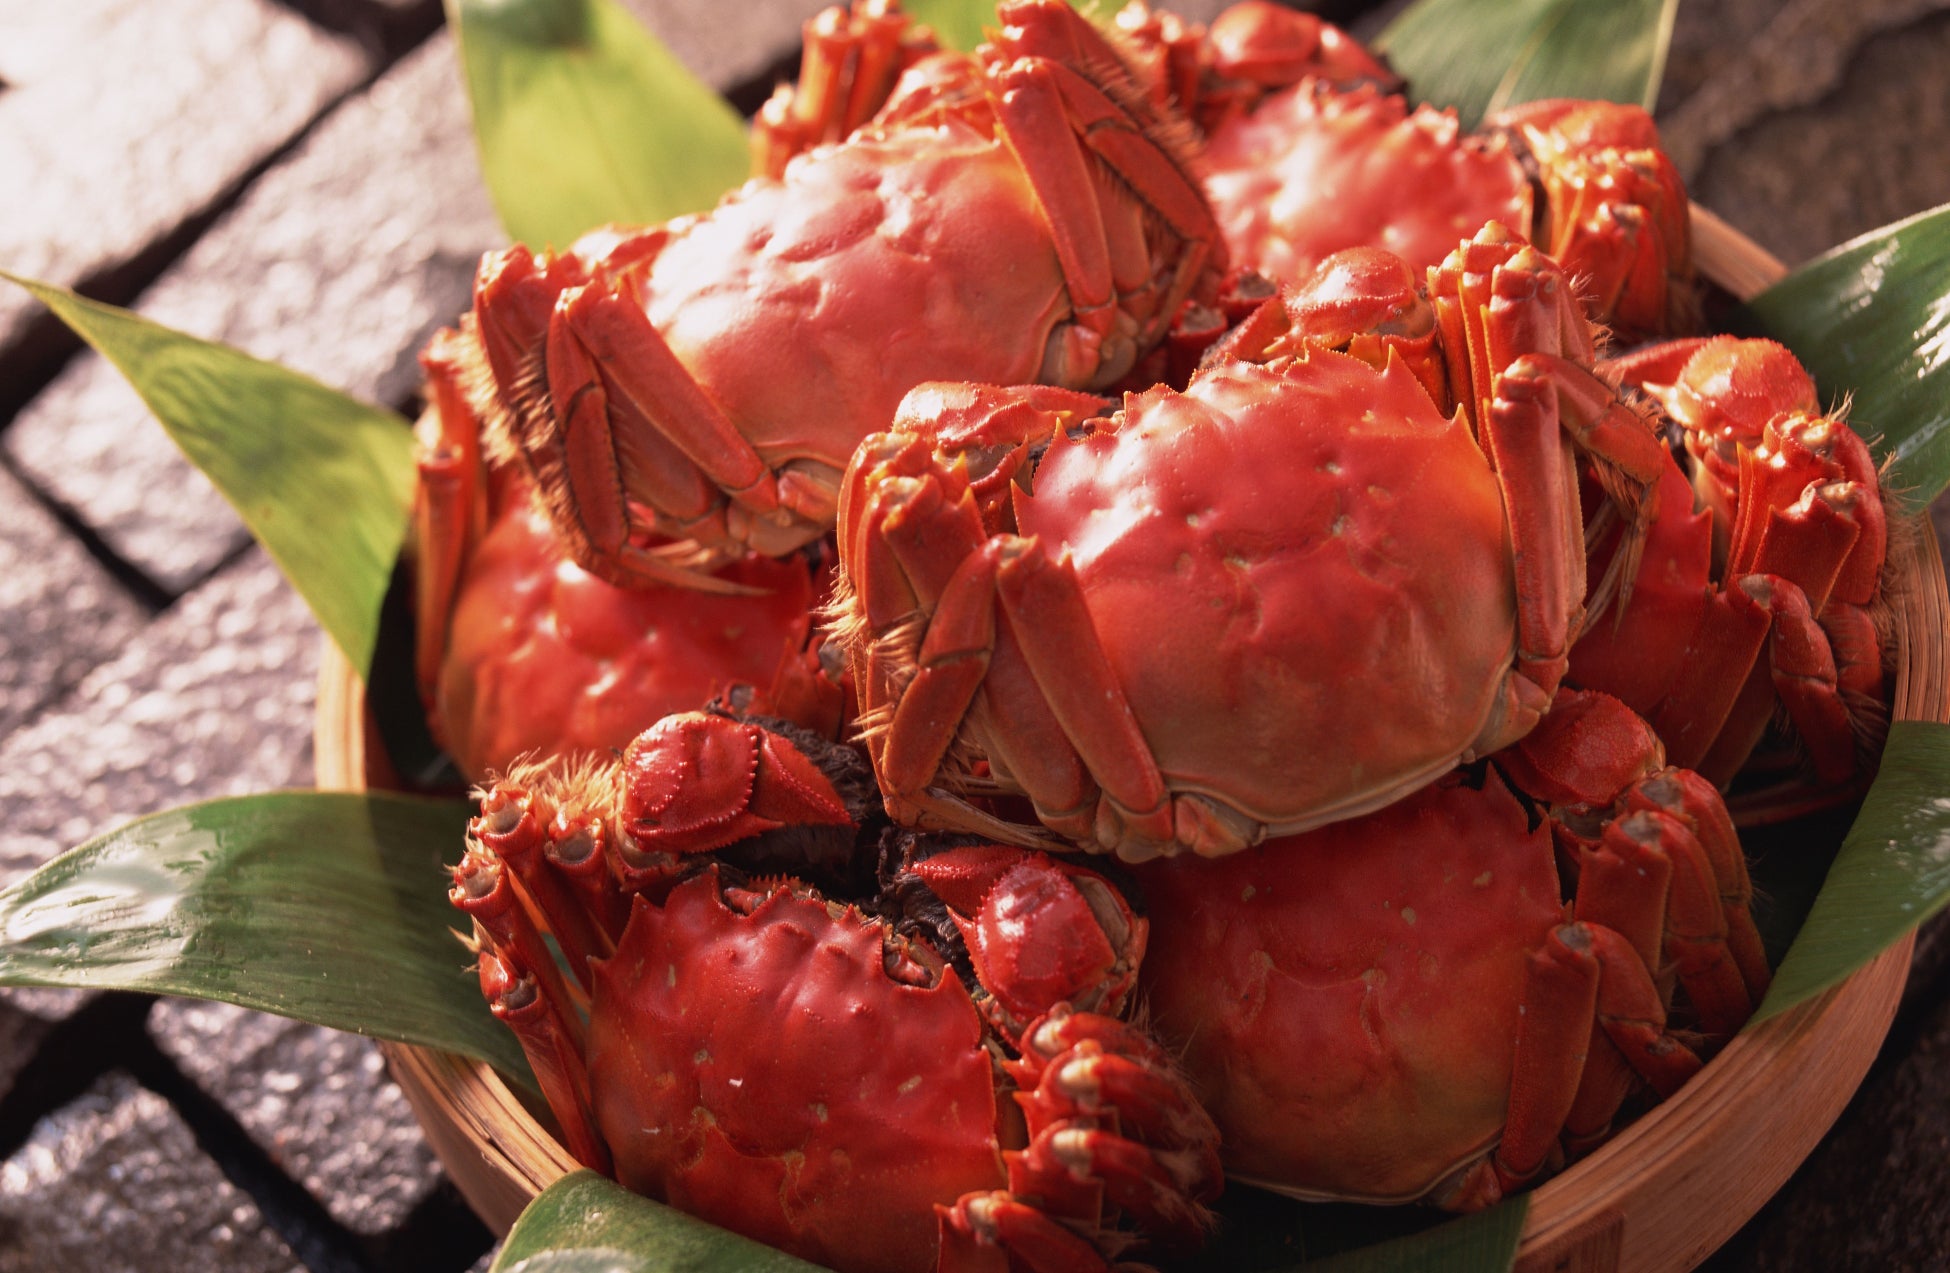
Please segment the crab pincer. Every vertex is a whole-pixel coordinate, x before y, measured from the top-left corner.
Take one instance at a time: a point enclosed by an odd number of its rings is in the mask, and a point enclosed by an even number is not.
[[[1371,248],[1331,257],[1307,288],[1270,302],[1219,343],[1182,393],[1162,387],[1126,397],[1123,407],[1049,389],[932,385],[908,395],[895,426],[857,451],[841,496],[842,643],[846,646],[876,773],[895,817],[1024,844],[1081,843],[1134,860],[1187,850],[1213,855],[1383,807],[1460,763],[1505,747],[1537,724],[1563,677],[1570,646],[1624,572],[1623,562],[1587,596],[1579,466],[1594,467],[1621,522],[1640,528],[1666,451],[1649,414],[1595,374],[1593,336],[1555,263],[1494,222],[1456,250],[1422,289],[1401,261]],[[1049,835],[996,818],[984,802],[995,793],[1027,795]]]
[[[492,446],[528,469],[568,555],[591,573],[624,586],[659,580],[710,589],[709,569],[747,550],[781,556],[831,530],[839,475],[859,439],[888,419],[907,388],[941,377],[1107,388],[1164,338],[1186,299],[1215,292],[1225,259],[1174,108],[1129,87],[1140,71],[1062,0],[1020,0],[1000,6],[1001,25],[977,54],[920,53],[893,7],[872,2],[817,25],[799,95],[764,113],[759,160],[767,170],[706,213],[651,227],[605,227],[558,253],[517,246],[483,259],[468,327],[472,375],[490,387]]]
[[[521,1038],[573,1152],[632,1188],[758,1239],[843,1270],[1104,1268],[1140,1241],[1189,1247],[1211,1227],[1206,1204],[1220,1188],[1215,1130],[1168,1054],[1123,1018],[1144,950],[1146,923],[1105,875],[1021,849],[920,840],[885,826],[863,760],[846,748],[721,715],[693,714],[664,721],[612,765],[524,773],[487,791],[453,893],[474,920],[484,992]]]
[[[1890,676],[1883,581],[1891,530],[1890,497],[1861,434],[1837,412],[1822,413],[1812,378],[1789,351],[1770,340],[1719,337],[1655,345],[1609,361],[1606,370],[1658,402],[1685,442],[1686,466],[1669,456],[1658,483],[1656,511],[1636,574],[1633,607],[1586,634],[1572,651],[1572,672],[1578,683],[1617,694],[1652,722],[1674,759],[1726,787],[1757,753],[1779,780],[1755,790],[1745,803],[1761,816],[1774,817],[1858,795],[1873,775],[1887,728]]]

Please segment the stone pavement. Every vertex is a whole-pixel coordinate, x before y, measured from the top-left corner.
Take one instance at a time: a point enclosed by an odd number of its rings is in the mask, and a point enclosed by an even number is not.
[[[474,260],[499,237],[473,159],[452,44],[430,0],[0,0],[0,171],[10,175],[0,223],[0,267],[48,278],[300,368],[356,395],[411,409],[419,341],[464,306]],[[219,497],[180,459],[117,376],[17,292],[0,290],[0,884],[121,819],[185,800],[308,783],[317,629]],[[491,1238],[457,1199],[368,1042],[235,1009],[108,994],[0,992],[0,1272],[144,1269],[464,1270],[483,1260]],[[1950,0],[1686,0],[1659,110],[1668,143],[1700,199],[1790,263],[1897,216],[1950,200]],[[1868,1082],[1807,1166],[1711,1264],[1712,1269],[1950,1268],[1950,935],[1927,931],[1901,1016]],[[819,0],[633,0],[689,65],[750,109],[794,51],[797,23]]]

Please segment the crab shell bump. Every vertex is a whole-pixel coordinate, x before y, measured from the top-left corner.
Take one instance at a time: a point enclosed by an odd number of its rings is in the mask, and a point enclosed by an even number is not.
[[[1195,1246],[1213,1223],[1204,1205],[1220,1188],[1216,1131],[1174,1065],[1139,1029],[1122,1021],[1147,928],[1105,878],[1081,866],[998,846],[928,847],[865,909],[830,899],[796,878],[750,877],[721,860],[769,841],[771,854],[815,836],[873,846],[880,828],[856,829],[833,781],[786,736],[722,715],[691,713],[661,721],[616,762],[567,770],[532,767],[486,791],[450,896],[474,922],[484,996],[519,1038],[577,1159],[686,1211],[839,1270],[1103,1269],[1141,1235],[1165,1245]],[[966,985],[937,947],[927,898],[962,930],[978,981]]]
[[[1382,807],[1465,759],[1507,746],[1546,711],[1583,612],[1585,554],[1573,456],[1588,448],[1613,467],[1630,523],[1664,446],[1590,371],[1591,339],[1551,262],[1493,224],[1432,275],[1419,360],[1459,409],[1446,416],[1392,344],[1376,367],[1298,336],[1289,352],[1268,362],[1224,361],[1205,367],[1182,394],[1163,388],[1129,397],[1117,417],[1080,424],[1094,404],[1042,392],[932,385],[909,396],[897,429],[862,446],[842,493],[843,641],[848,644],[877,776],[896,816],[1031,844],[1044,841],[957,800],[954,789],[1021,791],[1057,834],[1134,859],[1184,849],[1215,854]],[[967,773],[973,757],[987,761],[987,779]]]
[[[527,465],[569,554],[587,570],[621,585],[656,579],[712,588],[702,569],[745,548],[778,556],[832,528],[835,486],[849,454],[917,382],[944,377],[1102,387],[1117,382],[1165,333],[1186,297],[1215,286],[1225,253],[1187,164],[1182,122],[1127,85],[1132,71],[1097,31],[1059,0],[1025,0],[1000,7],[1004,26],[978,56],[936,54],[908,68],[878,115],[842,140],[798,154],[775,177],[756,177],[709,212],[649,228],[598,230],[560,254],[517,246],[486,257],[477,276],[474,307],[481,373],[494,387],[494,445]],[[675,542],[646,545],[650,531]]]

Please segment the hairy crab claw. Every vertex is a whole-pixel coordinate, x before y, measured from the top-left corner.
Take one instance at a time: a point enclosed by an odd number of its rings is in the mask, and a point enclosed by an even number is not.
[[[1268,304],[1219,344],[1186,389],[1133,394],[1108,418],[1101,400],[1056,389],[934,384],[908,395],[894,429],[861,446],[841,494],[841,642],[846,646],[876,775],[896,819],[1024,844],[1080,843],[1133,860],[1186,850],[1212,855],[1381,808],[1464,761],[1505,747],[1536,725],[1563,677],[1570,643],[1588,622],[1579,465],[1600,472],[1625,525],[1641,525],[1650,485],[1668,459],[1652,420],[1593,372],[1593,339],[1555,264],[1494,223],[1454,252],[1423,293],[1401,261],[1370,249],[1332,257],[1308,290]],[[969,797],[1026,795],[1045,831],[999,817]]]
[[[1175,1065],[1126,1015],[1147,928],[1107,876],[1039,853],[992,845],[944,845],[902,837],[887,855],[865,761],[849,749],[722,715],[692,714],[665,719],[612,765],[521,773],[486,790],[451,896],[474,921],[483,994],[522,1041],[572,1153],[633,1189],[837,1270],[1105,1269],[1143,1241],[1168,1249],[1195,1246],[1212,1225],[1205,1205],[1220,1189],[1215,1130]],[[851,879],[862,860],[879,885],[849,902],[806,881]],[[810,859],[804,879],[790,870],[795,845]]]
[[[1669,456],[1656,486],[1656,513],[1637,569],[1633,604],[1610,623],[1596,625],[1572,648],[1570,674],[1575,683],[1614,693],[1653,723],[1673,760],[1726,788],[1772,731],[1788,745],[1761,767],[1786,774],[1740,797],[1741,816],[1771,820],[1856,796],[1872,778],[1887,729],[1890,649],[1883,586],[1890,534],[1909,526],[1887,508],[1889,497],[1862,437],[1838,412],[1821,413],[1814,384],[1793,354],[1771,341],[1716,337],[1656,345],[1614,360],[1606,370],[1659,402],[1685,443],[1686,466]]]
[[[1186,300],[1215,292],[1225,252],[1191,171],[1188,131],[1175,112],[1134,87],[1139,72],[1062,0],[1017,0],[999,7],[1002,25],[976,55],[918,54],[891,6],[867,2],[813,30],[797,96],[761,114],[759,160],[768,170],[703,214],[648,228],[604,228],[559,253],[512,247],[482,261],[466,335],[495,453],[522,461],[569,555],[587,571],[621,585],[660,581],[724,590],[708,569],[747,550],[781,556],[832,529],[839,475],[861,437],[886,422],[909,387],[941,377],[1108,388],[1163,339]],[[783,161],[783,153],[828,134],[838,138]]]

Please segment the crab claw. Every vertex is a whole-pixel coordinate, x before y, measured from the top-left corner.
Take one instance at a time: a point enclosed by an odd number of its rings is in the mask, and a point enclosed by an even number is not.
[[[999,1012],[997,1024],[1014,1041],[1022,1036],[1024,1026],[1062,1002],[1115,1015],[1133,985],[1148,933],[1148,925],[1099,874],[1043,854],[998,846],[971,846],[951,849],[913,864],[912,868],[946,904],[966,944],[977,975]]]
[[[1249,0],[1230,6],[1209,24],[1212,68],[1222,75],[1269,87],[1285,86],[1311,75],[1342,83],[1370,81],[1392,90],[1400,85],[1401,79],[1345,32],[1315,16],[1262,0]]]
[[[642,849],[677,854],[708,852],[785,825],[850,825],[852,821],[832,783],[799,751],[762,727],[721,716],[695,711],[663,718],[631,743],[624,755],[624,826]]]

